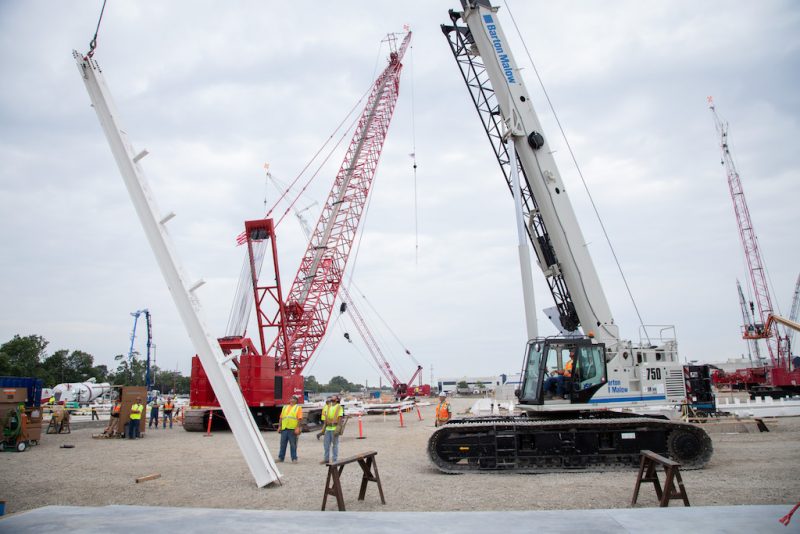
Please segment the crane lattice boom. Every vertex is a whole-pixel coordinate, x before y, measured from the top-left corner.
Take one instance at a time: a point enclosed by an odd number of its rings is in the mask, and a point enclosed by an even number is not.
[[[773,366],[779,366],[777,328],[774,335],[770,335],[765,328],[767,321],[773,310],[764,267],[759,249],[758,242],[751,218],[740,178],[729,149],[727,124],[721,120],[716,111],[713,101],[709,97],[709,106],[713,115],[717,131],[720,136],[722,155],[722,164],[725,169],[740,235],[749,271],[754,297],[758,310],[760,323],[752,325],[745,325],[744,334],[745,339],[765,339]]]
[[[318,346],[325,332],[361,217],[363,213],[398,96],[402,59],[412,37],[409,31],[397,50],[391,53],[389,64],[376,80],[332,188],[323,208],[287,298],[286,342],[279,338],[276,347],[276,364],[279,369],[289,370],[293,374],[300,373]]]

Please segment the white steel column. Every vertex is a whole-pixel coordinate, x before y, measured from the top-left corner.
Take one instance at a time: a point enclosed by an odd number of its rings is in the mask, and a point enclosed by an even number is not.
[[[125,133],[120,126],[116,109],[97,62],[73,51],[80,72],[138,216],[177,308],[230,427],[258,487],[262,487],[279,480],[281,476],[246,403],[230,369],[224,366],[224,356],[217,341],[210,333],[202,317],[202,310],[198,298],[193,292],[201,285],[202,281],[190,285],[184,276],[165,225],[172,214],[162,217],[147,183],[139,162],[148,152],[135,153]]]

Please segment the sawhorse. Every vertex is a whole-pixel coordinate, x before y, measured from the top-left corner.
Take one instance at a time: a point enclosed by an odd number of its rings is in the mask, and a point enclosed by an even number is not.
[[[642,450],[640,466],[631,503],[631,507],[635,505],[637,501],[641,482],[653,482],[660,507],[667,507],[671,499],[681,497],[686,507],[690,505],[679,469],[681,464],[648,450]],[[658,465],[664,466],[666,477],[663,492],[658,478],[657,469]],[[676,481],[679,489],[674,486]]]
[[[377,453],[376,450],[362,453],[334,462],[327,464],[328,468],[328,472],[325,491],[321,510],[325,512],[328,495],[332,495],[336,497],[339,512],[340,511],[345,511],[345,507],[340,478],[345,465],[356,461],[361,467],[363,472],[361,485],[359,493],[358,500],[364,500],[365,495],[368,482],[376,482],[382,503],[386,505],[375,457]]]

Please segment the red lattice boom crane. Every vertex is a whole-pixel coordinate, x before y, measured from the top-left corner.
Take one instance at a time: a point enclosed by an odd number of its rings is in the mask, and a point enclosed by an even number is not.
[[[219,340],[223,351],[234,364],[241,389],[259,425],[268,427],[276,421],[280,406],[288,402],[291,396],[303,394],[303,370],[318,347],[326,331],[352,246],[371,188],[388,129],[399,94],[399,85],[403,57],[410,43],[411,32],[407,32],[400,45],[396,47],[396,37],[390,33],[388,40],[392,49],[388,65],[375,81],[331,190],[322,210],[286,299],[284,299],[279,276],[274,224],[271,218],[246,222],[244,238],[248,246],[249,274],[256,305],[260,351],[246,335],[230,335]],[[204,408],[188,411],[184,426],[187,430],[204,430],[208,419],[209,407],[219,406],[196,356],[192,365],[191,393],[190,404]],[[258,251],[265,241],[270,241],[274,284],[260,285],[258,275],[264,252]]]

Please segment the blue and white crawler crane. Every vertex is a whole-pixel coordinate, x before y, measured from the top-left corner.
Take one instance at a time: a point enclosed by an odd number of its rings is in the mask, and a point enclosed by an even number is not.
[[[560,337],[539,337],[531,313],[532,291],[526,287],[523,261],[523,286],[528,314],[528,338],[519,397],[522,416],[455,419],[433,432],[428,447],[432,462],[442,471],[450,473],[490,471],[507,471],[531,473],[621,469],[638,465],[641,450],[647,449],[679,461],[685,469],[702,468],[712,456],[712,443],[705,431],[696,426],[662,417],[635,413],[637,408],[656,405],[681,405],[687,397],[683,365],[679,361],[673,327],[659,327],[657,336],[648,336],[648,327],[642,327],[642,340],[637,344],[621,339],[571,204],[540,123],[498,19],[497,9],[486,0],[462,0],[463,12],[450,11],[451,23],[442,27],[517,206],[520,234],[527,234],[556,304],[554,313],[564,334]],[[565,381],[565,398],[546,400],[543,388],[548,371],[564,370],[570,351],[576,355],[572,376]]]

